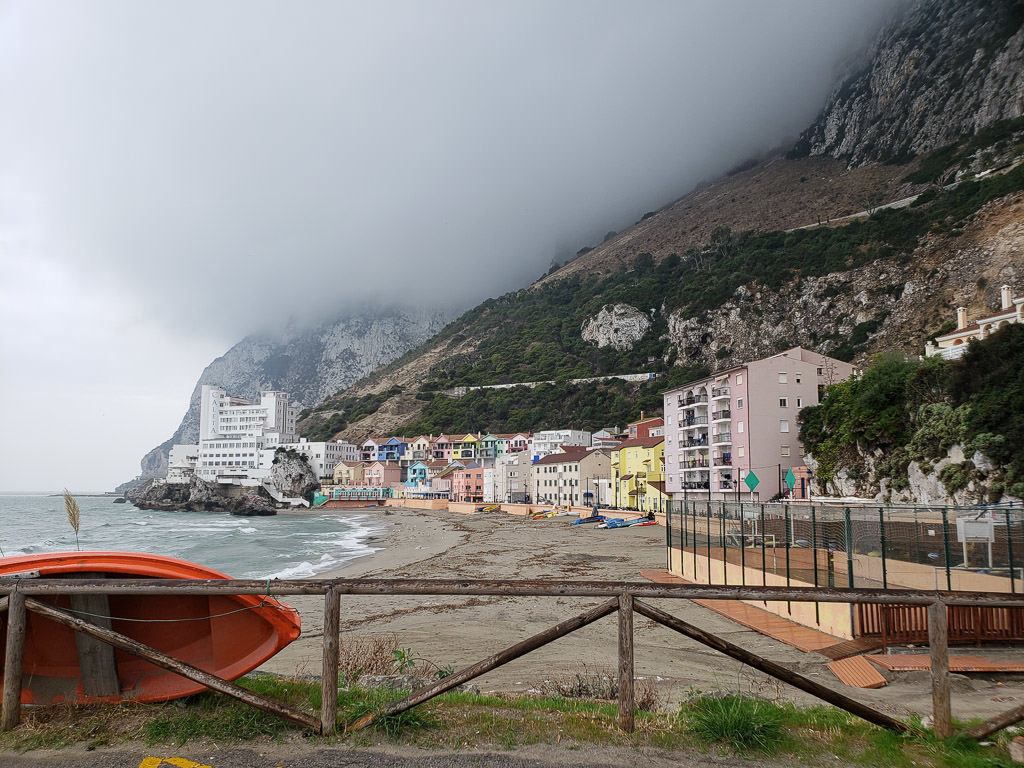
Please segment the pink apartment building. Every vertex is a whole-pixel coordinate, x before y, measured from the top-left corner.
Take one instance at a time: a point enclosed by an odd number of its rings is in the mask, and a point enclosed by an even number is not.
[[[402,468],[397,462],[386,462],[374,461],[364,467],[363,478],[364,485],[379,487],[388,487],[400,484],[402,481]]]
[[[766,501],[779,493],[789,468],[806,477],[797,416],[801,408],[818,404],[821,390],[827,385],[847,379],[855,370],[852,365],[796,346],[771,357],[753,361],[667,391],[664,396],[666,488],[673,498],[750,499],[752,494],[744,481],[752,471],[758,481],[752,498]]]
[[[465,467],[457,469],[451,474],[451,500],[461,502],[483,502],[483,468],[474,462],[470,462]]]

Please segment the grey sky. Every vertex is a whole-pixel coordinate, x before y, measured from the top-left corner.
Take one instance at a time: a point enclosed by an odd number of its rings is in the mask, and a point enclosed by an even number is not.
[[[330,315],[350,301],[411,301],[462,308],[527,283],[545,271],[553,256],[590,244],[747,157],[798,133],[817,114],[840,71],[896,6],[883,0],[754,2],[303,2],[14,2],[0,5],[0,321],[0,397],[30,404],[52,396],[69,406],[61,418],[44,409],[17,415],[12,426],[28,443],[0,449],[0,488],[106,487],[135,473],[138,456],[171,434],[203,365],[247,333],[294,316]],[[54,439],[96,435],[105,457],[43,470],[41,456]],[[109,413],[130,412],[110,426],[97,405],[108,400]]]

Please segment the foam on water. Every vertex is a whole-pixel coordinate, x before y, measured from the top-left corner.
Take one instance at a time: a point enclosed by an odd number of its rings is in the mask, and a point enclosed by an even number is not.
[[[236,518],[221,513],[142,511],[129,504],[113,504],[110,497],[78,497],[82,512],[79,539],[82,550],[140,551],[173,556],[203,564],[233,576],[247,578],[307,578],[329,571],[377,550],[368,541],[388,528],[387,524],[369,515],[321,515]],[[7,556],[76,549],[75,536],[68,523],[61,496],[0,496],[0,545]]]

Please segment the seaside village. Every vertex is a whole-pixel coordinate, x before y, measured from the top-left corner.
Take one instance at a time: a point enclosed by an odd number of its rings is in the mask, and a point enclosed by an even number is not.
[[[244,486],[262,485],[280,505],[309,505],[308,500],[286,497],[269,482],[270,468],[281,450],[303,456],[322,483],[313,506],[355,506],[399,500],[411,507],[461,509],[466,505],[527,505],[584,511],[598,506],[661,516],[671,500],[696,499],[764,502],[775,499],[808,500],[810,475],[798,435],[800,410],[817,404],[827,386],[845,380],[855,372],[853,365],[796,346],[775,355],[729,368],[664,392],[664,417],[644,417],[624,426],[609,426],[593,433],[564,427],[511,435],[487,433],[371,436],[358,445],[342,441],[310,442],[296,435],[297,408],[285,392],[265,391],[256,404],[209,385],[202,386],[199,441],[196,445],[174,445],[170,452],[167,483],[187,483],[193,475],[213,483]],[[969,323],[964,307],[956,311],[956,329],[927,343],[926,355],[960,356],[972,338],[983,338],[1003,324],[1024,320],[1024,297],[1013,297],[1010,286],[1001,287],[1001,311]]]

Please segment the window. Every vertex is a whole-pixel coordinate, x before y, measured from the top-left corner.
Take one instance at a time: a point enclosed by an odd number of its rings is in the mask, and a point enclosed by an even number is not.
[[[797,397],[796,400],[796,407],[798,408],[802,408],[802,397]]]
[[[789,433],[789,420],[780,420],[779,425],[780,423],[780,433]]]
[[[805,451],[803,445],[799,445],[798,452],[801,457],[805,455]]]
[[[737,423],[737,432],[739,433],[743,433],[744,431],[744,422],[741,421]]]
[[[790,454],[790,449],[789,445],[780,445],[780,456],[788,457]]]
[[[797,373],[796,375],[795,373],[795,383],[800,385],[801,381],[801,374]]]
[[[822,374],[823,376],[823,369],[822,367],[818,367],[817,370],[817,375],[821,376]]]
[[[738,385],[742,385],[743,381],[743,374],[741,373],[736,375],[736,384]]]
[[[737,403],[737,409],[742,409],[743,407],[743,398],[738,398]]]
[[[786,397],[783,397],[779,398],[779,406],[783,408],[787,408],[788,406],[788,398]]]
[[[783,384],[788,383],[788,377],[787,373],[781,372],[778,375],[778,382]]]
[[[737,454],[740,458],[745,456],[745,446],[741,445],[737,447]]]

